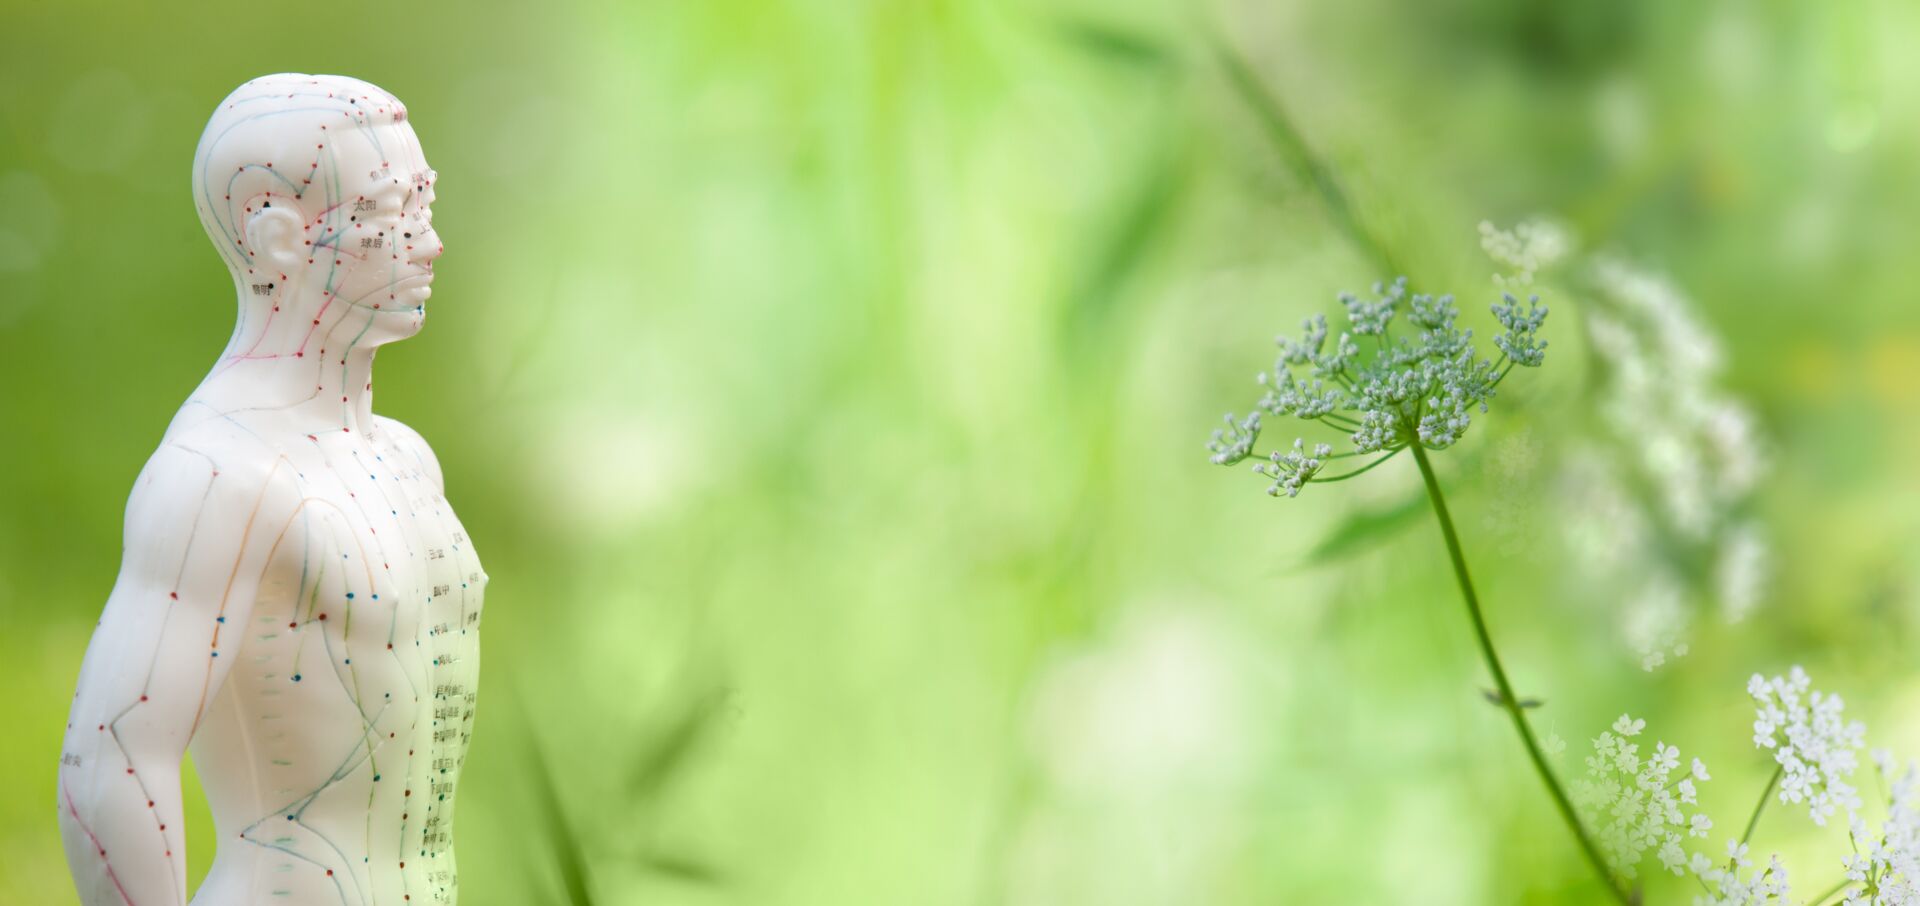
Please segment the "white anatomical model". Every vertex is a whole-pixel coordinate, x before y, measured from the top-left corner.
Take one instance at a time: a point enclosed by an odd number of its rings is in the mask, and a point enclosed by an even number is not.
[[[438,462],[419,434],[371,412],[371,367],[377,347],[418,332],[440,243],[430,224],[434,179],[400,102],[376,86],[350,78],[285,74],[249,81],[220,104],[204,132],[194,162],[192,186],[202,223],[233,274],[239,298],[238,323],[224,353],[175,418],[136,481],[126,509],[123,564],[85,656],[65,738],[57,802],[69,865],[84,904],[171,906],[187,901],[180,765],[189,744],[207,793],[219,838],[213,866],[192,903],[219,906],[454,903],[453,794],[473,716],[484,572],[444,496]]]

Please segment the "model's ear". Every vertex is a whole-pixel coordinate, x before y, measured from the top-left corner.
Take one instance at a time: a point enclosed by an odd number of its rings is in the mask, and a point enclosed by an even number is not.
[[[303,265],[309,256],[304,246],[304,225],[302,216],[292,207],[287,205],[276,206],[267,198],[254,208],[246,223],[247,248],[254,253],[255,261],[268,264],[279,271],[290,274]]]

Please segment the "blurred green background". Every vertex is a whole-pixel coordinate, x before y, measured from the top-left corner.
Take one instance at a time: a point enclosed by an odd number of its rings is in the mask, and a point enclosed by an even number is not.
[[[832,904],[1561,903],[1599,898],[1500,714],[1479,696],[1485,680],[1411,462],[1275,502],[1252,475],[1208,466],[1201,443],[1223,410],[1245,411],[1276,334],[1397,269],[1430,291],[1453,291],[1484,333],[1492,291],[1475,224],[1549,216],[1581,249],[1543,282],[1552,350],[1439,465],[1509,668],[1577,769],[1588,739],[1624,710],[1714,769],[1702,795],[1721,828],[1740,824],[1771,767],[1751,744],[1744,678],[1802,663],[1897,753],[1920,756],[1920,684],[1914,680],[1920,483],[1920,321],[1913,250],[1920,239],[1920,9],[1888,0],[1533,3],[1512,2],[703,2],[272,5],[0,2],[0,806],[0,903],[70,903],[52,786],[65,711],[88,635],[117,570],[121,509],[136,471],[229,334],[234,302],[188,199],[188,163],[212,105],[247,77],[284,70],[354,74],[401,96],[440,179],[435,221],[447,246],[425,333],[379,357],[377,408],[425,434],[492,577],[481,707],[457,824],[464,903]],[[1609,303],[1581,257],[1605,251],[1670,280],[1722,352],[1712,391],[1751,412],[1765,475],[1724,509],[1771,550],[1750,616],[1716,617],[1713,536],[1636,547],[1614,571],[1678,575],[1687,654],[1648,672],[1621,624],[1629,603],[1564,536],[1612,524],[1562,491],[1577,461],[1645,459],[1631,420],[1599,416],[1618,366],[1587,334]],[[1843,843],[1776,809],[1754,847],[1785,849],[1807,894],[1837,879]],[[189,817],[195,878],[212,860],[204,811]],[[1649,902],[1686,902],[1692,890],[1665,875],[1649,881]]]

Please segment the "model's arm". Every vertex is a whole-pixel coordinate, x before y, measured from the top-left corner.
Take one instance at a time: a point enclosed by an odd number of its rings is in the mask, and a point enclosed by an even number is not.
[[[185,749],[239,652],[255,594],[299,495],[291,465],[255,454],[243,456],[216,444],[206,451],[169,443],[156,453],[138,478],[127,507],[122,567],[85,655],[65,737],[56,801],[70,870],[85,906],[172,906],[186,903],[184,833],[179,769]]]

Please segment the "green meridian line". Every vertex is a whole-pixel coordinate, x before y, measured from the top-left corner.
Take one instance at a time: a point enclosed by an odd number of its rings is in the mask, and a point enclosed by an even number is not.
[[[1513,690],[1491,640],[1455,529],[1434,472],[1422,444],[1416,441],[1409,445],[1417,462],[1447,547],[1453,569],[1474,629],[1478,645],[1502,697],[1501,706],[1509,715],[1537,772],[1569,829],[1577,839],[1584,854],[1613,897],[1624,906],[1633,906],[1635,898],[1619,884],[1576,813],[1569,798],[1548,764]]]

